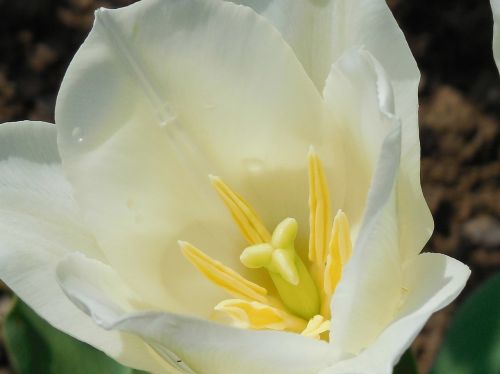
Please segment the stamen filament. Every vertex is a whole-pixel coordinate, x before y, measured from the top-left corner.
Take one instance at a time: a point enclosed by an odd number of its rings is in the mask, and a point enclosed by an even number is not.
[[[291,314],[281,309],[272,306],[257,302],[252,302],[236,299],[229,299],[221,302],[213,309],[223,312],[232,318],[234,326],[242,328],[253,329],[285,330],[295,332],[301,332],[308,326],[306,321]]]
[[[233,296],[263,303],[267,303],[267,290],[264,288],[248,280],[233,270],[225,266],[221,263],[211,258],[200,250],[187,242],[179,241],[179,244],[185,257],[207,278],[214,283],[224,289]]]
[[[330,330],[330,321],[324,319],[324,317],[320,315],[317,315],[312,318],[309,321],[306,328],[302,331],[301,335],[307,336],[316,339],[320,339],[320,335],[325,332]]]
[[[234,220],[237,224],[241,232],[247,241],[251,244],[255,244],[266,243],[270,241],[271,235],[255,212],[247,202],[243,198],[233,191],[218,177],[214,176],[210,176],[212,184],[221,197],[224,203],[230,212]]]
[[[312,147],[308,156],[309,176],[309,222],[310,228],[308,257],[311,262],[307,267],[295,250],[295,241],[298,231],[298,222],[292,218],[286,218],[279,223],[271,235],[249,203],[216,176],[210,176],[211,183],[221,198],[244,237],[250,245],[241,253],[240,260],[249,269],[266,269],[279,295],[279,299],[272,295],[264,288],[246,279],[236,272],[210,257],[189,243],[178,241],[185,257],[208,279],[225,290],[235,298],[222,301],[214,309],[229,316],[234,326],[250,329],[264,329],[292,331],[315,339],[328,338],[322,334],[330,330],[330,300],[342,276],[342,272],[351,255],[352,250],[349,225],[346,214],[339,210],[334,219],[329,243],[330,205],[328,188],[322,163]]]
[[[337,285],[341,278],[343,268],[350,258],[352,251],[352,246],[350,238],[350,231],[349,222],[344,212],[339,210],[334,220],[328,251],[324,273],[324,279],[322,303],[322,315],[329,319],[330,313],[330,299],[334,292]]]
[[[325,177],[323,167],[319,158],[311,146],[308,157],[309,165],[309,200],[310,218],[309,255],[309,259],[314,265],[316,276],[320,278],[318,283],[322,283],[322,275],[324,267],[326,255],[326,249],[328,237],[328,231],[330,223],[329,204],[329,197],[328,188]]]

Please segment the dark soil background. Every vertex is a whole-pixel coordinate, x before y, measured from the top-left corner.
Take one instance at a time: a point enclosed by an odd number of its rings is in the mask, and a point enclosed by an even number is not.
[[[420,92],[420,130],[422,150],[422,181],[424,192],[436,222],[435,234],[424,250],[446,253],[466,263],[472,268],[472,275],[466,289],[455,303],[433,316],[413,345],[421,373],[427,373],[437,354],[450,319],[459,304],[477,287],[500,269],[500,81],[491,53],[492,21],[488,0],[388,0],[402,29],[405,33],[422,72]],[[55,98],[66,67],[92,25],[94,9],[98,7],[121,7],[134,1],[126,0],[103,1],[87,0],[0,0],[0,122],[27,119],[53,122]],[[8,307],[11,296],[5,286],[0,286],[0,321]],[[12,373],[7,357],[2,349],[0,337],[0,374]]]

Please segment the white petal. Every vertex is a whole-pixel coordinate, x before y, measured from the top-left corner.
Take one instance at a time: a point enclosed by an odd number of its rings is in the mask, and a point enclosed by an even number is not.
[[[333,66],[326,85],[324,95],[328,111],[328,120],[326,124],[330,132],[325,141],[328,151],[332,155],[331,160],[337,166],[331,168],[332,172],[330,178],[333,192],[332,197],[334,210],[342,208],[345,212],[354,226],[359,226],[364,211],[367,194],[384,139],[396,121],[393,114],[394,109],[393,96],[390,84],[380,64],[365,50],[352,50],[345,53]]]
[[[381,64],[387,72],[389,79],[393,84],[396,98],[396,108],[402,107],[396,110],[398,115],[404,118],[411,112],[416,120],[417,88],[420,75],[415,61],[403,34],[387,5],[385,0],[334,0],[332,37],[333,53],[333,62],[349,49],[362,47],[369,51]],[[397,100],[412,96],[413,102],[399,102]]]
[[[400,223],[402,251],[406,259],[418,253],[431,235],[433,228],[432,218],[423,196],[420,184],[420,151],[417,114],[418,110],[418,86],[420,75],[417,66],[402,32],[398,26],[387,5],[385,0],[336,0],[318,1],[310,0],[300,1],[278,0],[239,0],[235,2],[247,5],[268,19],[280,32],[296,53],[306,70],[320,90],[324,87],[331,66],[349,50],[362,48],[366,50],[378,60],[387,74],[388,80],[394,91],[394,113],[400,118],[404,128],[403,135],[402,161],[404,175],[398,193],[401,203]],[[334,199],[344,193],[337,188],[334,194]],[[343,156],[336,154],[333,162],[339,162]],[[386,134],[382,131],[375,139],[383,138]],[[345,162],[350,162],[349,156],[344,156]],[[354,184],[354,194],[360,190]],[[367,180],[358,180],[362,185]],[[361,170],[359,175],[367,175]]]
[[[100,251],[93,238],[80,223],[79,211],[72,195],[71,187],[64,178],[56,145],[56,133],[55,126],[47,123],[26,121],[15,123],[3,123],[0,127],[0,278],[22,299],[42,317],[57,328],[104,351],[109,355],[127,364],[148,370],[153,370],[158,367],[147,348],[139,339],[114,332],[108,332],[98,327],[70,302],[58,286],[55,275],[55,266],[61,257],[73,251],[79,251],[96,258],[102,258]]]
[[[396,190],[401,144],[401,127],[397,126],[389,133],[384,142],[369,195],[363,223],[350,260],[345,268],[340,282],[333,296],[331,307],[332,313],[331,344],[345,352],[355,354],[369,346],[392,320],[400,301],[402,273],[399,250],[399,231],[397,217]]]
[[[56,271],[58,282],[71,300],[76,303],[76,300],[70,291],[75,288],[81,287],[81,278],[87,279],[87,284],[80,291],[80,299],[85,300],[92,297],[93,288],[103,289],[103,292],[110,298],[110,302],[117,308],[120,313],[126,312],[132,312],[143,308],[141,298],[134,291],[129,288],[110,266],[98,260],[88,258],[79,252],[75,252],[69,254],[59,261]],[[84,301],[80,307],[82,308],[88,303]],[[91,314],[91,311],[86,311],[87,314]]]
[[[366,373],[383,374],[391,374],[394,366],[432,314],[449,304],[463,289],[470,274],[470,270],[465,265],[454,259],[440,254],[425,253],[415,257],[412,261],[408,262],[404,269],[404,284],[409,290],[406,300],[392,324],[386,328],[372,346],[353,359],[342,362],[325,371],[321,371],[320,374]]]
[[[376,57],[390,74],[391,80],[402,83],[413,80],[412,84],[418,83],[419,73],[407,43],[388,7],[384,0],[328,0],[324,1],[304,0],[235,0],[234,2],[249,6],[269,20],[280,32],[293,49],[308,73],[316,84],[320,91],[323,87],[331,66],[345,51],[356,48],[364,47]],[[417,95],[415,90],[411,95]]]
[[[322,90],[333,60],[333,52],[334,46],[332,35],[335,1],[323,1],[257,0],[230,0],[236,3],[247,5],[270,21],[277,29],[292,48],[307,72],[318,88],[318,90]]]
[[[344,165],[333,169],[332,180],[341,180],[346,182],[333,184],[333,202],[346,211],[354,226],[358,225],[362,217],[368,190],[371,182],[383,139],[398,118],[395,109],[396,98],[388,74],[377,60],[367,50],[349,50],[333,65],[325,87],[324,96],[329,110],[331,131],[330,139],[334,162]],[[400,235],[400,251],[403,258],[408,258],[419,253],[432,232],[433,225],[431,216],[420,187],[419,150],[418,136],[411,138],[416,142],[410,146],[408,142],[407,132],[414,133],[415,129],[410,128],[407,121],[403,121],[400,179],[397,188],[397,197],[400,202],[398,214]],[[342,142],[339,147],[336,143],[340,133]],[[343,151],[343,155],[336,152],[340,147]]]
[[[493,52],[495,60],[497,67],[500,72],[500,30],[499,26],[500,20],[500,1],[496,0],[490,0],[491,8],[492,8],[494,24],[493,31]]]
[[[130,302],[131,291],[124,289],[118,276],[112,269],[93,260],[73,256],[60,264],[58,271],[60,283],[70,298],[84,311],[93,317],[95,321],[106,328],[130,332],[143,338],[163,357],[182,372],[202,374],[248,373],[299,374],[315,373],[333,362],[333,353],[327,343],[304,337],[296,334],[242,330],[170,313],[153,313],[127,314],[132,310]]]
[[[276,31],[250,9],[229,3],[196,0],[176,1],[145,0],[121,10],[98,10],[94,28],[71,64],[58,97],[56,115],[63,162],[88,223],[111,264],[136,290],[140,290],[149,301],[167,310],[205,315],[222,295],[197,274],[182,256],[176,244],[179,239],[188,240],[231,267],[240,268],[238,257],[245,244],[209,183],[207,176],[210,172],[222,177],[253,204],[268,223],[274,224],[288,215],[305,214],[307,205],[306,155],[308,147],[319,134],[315,129],[321,118],[321,97],[290,49]],[[304,191],[303,205],[297,204],[296,190]],[[303,169],[296,171],[300,160]]]
[[[100,261],[86,257],[81,253],[75,252],[69,254],[59,261],[55,270],[57,281],[68,298],[79,308],[93,318],[95,322],[101,324],[100,316],[108,312],[107,308],[112,307],[114,313],[121,314],[127,312],[133,312],[145,308],[139,295],[129,288],[112,268]],[[159,373],[168,372],[177,372],[176,367],[171,365],[159,356],[141,339],[128,334],[123,334],[127,339],[132,340],[140,349],[136,348],[127,352],[129,361],[141,360],[143,369]],[[95,289],[103,291],[96,295]],[[98,302],[93,301],[97,296]],[[114,333],[108,330],[107,334]],[[101,308],[101,303],[106,306]],[[81,280],[86,279],[84,284]]]
[[[399,238],[399,248],[403,261],[408,260],[420,253],[432,234],[434,228],[434,224],[432,216],[422,192],[420,181],[420,156],[418,138],[416,138],[417,142],[414,145],[414,154],[410,151],[406,152],[406,156],[402,154],[400,174],[397,190],[398,206],[398,215],[400,235]],[[405,138],[405,132],[409,129],[406,126],[402,136]],[[403,147],[405,147],[405,142],[403,138]]]
[[[333,12],[334,17],[332,31],[333,57],[334,61],[351,48],[364,48],[381,64],[392,87],[394,98],[394,113],[401,121],[403,127],[402,138],[401,163],[402,177],[398,189],[401,251],[404,258],[408,258],[420,252],[432,233],[433,227],[432,217],[423,196],[420,184],[420,149],[418,127],[418,86],[420,75],[418,68],[402,32],[399,28],[388,7],[385,0],[336,0]]]
[[[153,313],[127,317],[115,323],[112,327],[118,329],[135,333],[141,336],[162,354],[167,357],[172,352],[196,373],[201,374],[224,374],[228,373],[251,374],[257,373],[268,374],[316,374],[321,369],[332,365],[334,361],[334,355],[328,343],[296,334],[279,332],[242,330],[220,325],[205,321],[172,314]]]

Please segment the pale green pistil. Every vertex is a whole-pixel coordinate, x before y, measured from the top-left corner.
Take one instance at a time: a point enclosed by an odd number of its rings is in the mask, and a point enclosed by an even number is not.
[[[320,313],[320,297],[314,281],[300,258],[297,254],[294,247],[294,242],[297,235],[298,226],[296,220],[292,218],[285,218],[274,230],[270,243],[257,244],[247,247],[243,252],[240,257],[241,262],[248,268],[264,268],[268,271],[283,302],[290,311],[299,316],[307,320]]]

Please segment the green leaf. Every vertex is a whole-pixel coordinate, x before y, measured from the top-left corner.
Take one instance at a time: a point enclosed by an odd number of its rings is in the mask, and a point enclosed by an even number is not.
[[[54,328],[36,314],[21,300],[17,300],[4,321],[4,333],[7,349],[12,363],[19,374],[65,374],[69,373],[74,374],[102,373],[111,374],[137,374],[142,372],[125,367],[94,348],[67,335]]]
[[[500,273],[488,281],[470,296],[458,311],[453,319],[437,360],[431,372],[433,374],[446,374],[450,373],[457,374],[496,373],[500,373]]]
[[[418,372],[414,357],[410,349],[408,349],[403,355],[397,365],[394,367],[393,374],[418,374]]]

